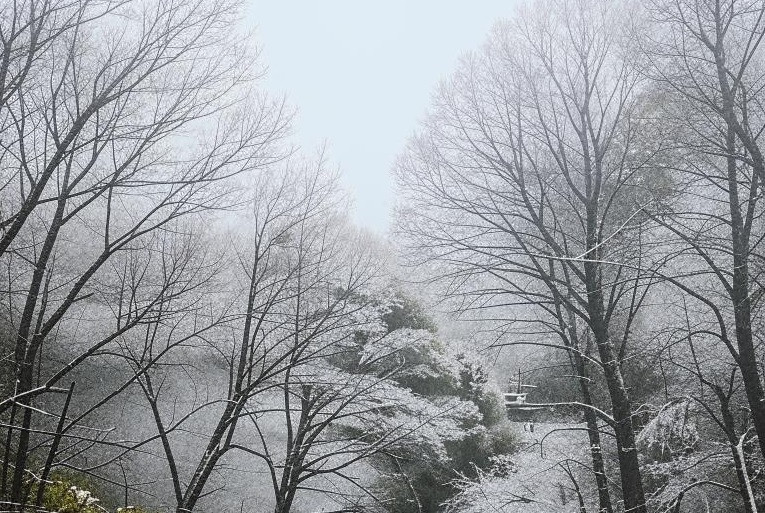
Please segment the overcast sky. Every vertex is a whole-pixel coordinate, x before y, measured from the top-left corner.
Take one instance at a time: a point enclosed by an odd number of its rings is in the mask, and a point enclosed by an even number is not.
[[[289,102],[299,110],[294,126],[297,142],[309,152],[327,142],[330,160],[341,168],[346,186],[355,198],[355,219],[359,224],[383,233],[388,229],[393,201],[391,165],[427,108],[436,84],[453,70],[462,54],[481,45],[495,21],[512,13],[513,0],[482,0],[474,3],[460,0],[252,0],[246,20],[256,34],[268,72],[264,85],[273,92],[287,94]]]

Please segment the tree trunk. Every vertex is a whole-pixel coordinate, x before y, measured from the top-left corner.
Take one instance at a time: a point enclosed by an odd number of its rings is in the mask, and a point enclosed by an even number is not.
[[[589,324],[594,336],[602,366],[612,406],[612,413],[615,423],[614,428],[616,438],[624,507],[625,511],[632,513],[646,513],[645,499],[632,422],[632,411],[629,397],[609,333],[604,314],[601,281],[599,277],[599,263],[593,259],[585,263]],[[596,245],[593,237],[587,242],[594,259]]]
[[[15,356],[17,387],[17,393],[23,393],[32,390],[34,383],[34,365],[38,351],[43,343],[44,337],[33,326],[36,311],[39,318],[37,324],[39,329],[45,305],[40,305],[40,299],[46,272],[54,251],[54,247],[63,222],[63,217],[66,205],[66,196],[58,200],[57,207],[39,254],[27,294],[24,307],[16,334],[15,349]],[[29,454],[30,433],[32,425],[32,397],[25,396],[17,401],[23,410],[22,422],[19,431],[19,437],[16,449],[14,472],[11,491],[11,501],[16,504],[19,512],[24,509],[25,495],[24,482]],[[62,187],[68,186],[69,168],[67,168],[64,175]],[[43,291],[43,304],[46,297]]]
[[[744,507],[746,513],[755,513],[757,509],[751,489],[748,477],[745,460],[742,452],[739,447],[739,440],[736,434],[735,423],[733,415],[730,409],[729,399],[720,387],[716,387],[715,392],[720,403],[720,409],[726,436],[730,446]]]
[[[599,342],[598,347],[601,359],[606,363],[604,367],[606,381],[612,404],[612,411],[615,423],[615,430],[625,510],[634,513],[646,513],[646,508],[634,432],[633,430],[631,405],[618,364],[613,358],[613,346],[608,338],[603,342]]]
[[[605,468],[603,456],[597,416],[593,410],[585,407],[584,412],[585,420],[587,427],[593,471],[598,489],[599,509],[599,513],[613,513],[613,508],[611,500]],[[593,405],[591,394],[589,388],[589,378],[582,357],[577,353],[573,354],[576,366],[576,371],[579,377],[580,389],[583,403],[589,405]]]
[[[758,361],[754,346],[751,322],[751,307],[748,264],[749,260],[752,207],[751,201],[757,196],[758,180],[756,175],[752,177],[749,193],[750,201],[746,201],[746,221],[742,214],[738,172],[735,156],[735,142],[733,129],[729,127],[726,142],[729,154],[727,158],[727,175],[730,213],[731,217],[731,236],[733,260],[730,296],[734,313],[736,338],[738,350],[738,359],[737,364],[741,371],[743,382],[762,456],[765,457],[765,395],[758,371]]]
[[[624,382],[620,364],[610,336],[608,322],[605,312],[601,272],[600,253],[598,206],[602,172],[596,165],[587,176],[595,177],[587,187],[586,213],[587,217],[586,236],[586,260],[584,264],[585,283],[587,295],[586,306],[589,326],[593,334],[597,348],[611,402],[618,456],[624,508],[627,513],[646,513],[645,499],[632,420],[632,406]]]

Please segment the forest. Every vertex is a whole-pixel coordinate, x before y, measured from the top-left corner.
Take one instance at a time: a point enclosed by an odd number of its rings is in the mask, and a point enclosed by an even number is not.
[[[256,36],[240,30],[245,0],[0,0],[0,513],[245,513],[626,513],[765,512],[765,41],[765,0],[518,0],[511,16],[497,21],[481,46],[466,51],[449,75],[433,85],[430,105],[389,171],[397,186],[393,226],[384,236],[355,223],[341,171],[327,154],[295,144],[296,106],[262,87],[266,72]]]

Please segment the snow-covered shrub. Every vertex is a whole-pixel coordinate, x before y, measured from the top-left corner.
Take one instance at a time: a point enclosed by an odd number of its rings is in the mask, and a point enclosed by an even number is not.
[[[516,464],[509,454],[500,454],[489,457],[490,466],[489,471],[490,474],[497,477],[503,477],[505,478],[510,476],[514,473],[519,472]]]
[[[105,513],[113,511],[117,513],[155,513],[140,506],[133,506],[121,507],[114,510],[114,505],[109,505],[109,500],[104,497],[104,489],[86,475],[68,471],[55,470],[51,474],[50,479],[46,483],[39,512],[62,513]],[[33,503],[37,495],[40,482],[34,481],[29,484],[28,502]]]
[[[487,436],[488,447],[486,451],[494,456],[510,454],[516,451],[519,442],[517,433],[509,423],[501,423],[491,427],[488,431]]]
[[[698,449],[686,456],[679,456],[667,462],[653,462],[642,466],[644,485],[650,492],[647,496],[649,511],[660,513],[674,513],[678,497],[682,497],[682,513],[689,513],[699,511],[740,511],[735,507],[740,501],[738,494],[732,492],[720,493],[720,488],[711,483],[717,482],[735,486],[735,472],[732,458],[728,449],[724,444],[714,444],[705,449]],[[693,486],[705,482],[709,484]]]
[[[83,489],[64,481],[53,481],[46,486],[44,492],[42,505],[45,510],[60,513],[100,513],[108,511],[99,505],[100,501],[88,490]]]
[[[582,468],[569,462],[584,461],[586,436],[581,430],[572,431],[556,429],[564,425],[542,425],[538,434],[546,434],[545,449],[542,456],[536,444],[524,448],[510,455],[498,455],[490,458],[490,465],[485,469],[477,469],[475,477],[462,474],[451,483],[456,493],[443,502],[439,511],[446,513],[581,513],[576,489],[572,485],[569,472],[573,472],[578,481],[579,490],[584,498],[588,511],[597,511],[593,506],[597,496],[593,481],[576,474]]]
[[[648,460],[663,462],[669,461],[679,456],[692,452],[697,446],[700,439],[696,424],[693,418],[693,411],[689,400],[677,400],[666,404],[662,407],[654,418],[650,420],[637,436],[636,441],[639,450]]]

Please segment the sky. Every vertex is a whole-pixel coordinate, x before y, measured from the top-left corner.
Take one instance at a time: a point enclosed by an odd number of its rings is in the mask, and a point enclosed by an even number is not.
[[[482,45],[495,21],[512,14],[514,0],[483,0],[475,2],[451,0],[250,0],[246,18],[247,28],[254,29],[262,60],[268,70],[263,83],[267,90],[277,95],[286,94],[289,104],[299,110],[293,125],[295,140],[309,155],[326,144],[329,162],[339,167],[345,186],[354,199],[354,220],[360,225],[382,234],[388,232],[394,203],[392,165],[428,108],[434,88],[455,69],[461,55]]]

